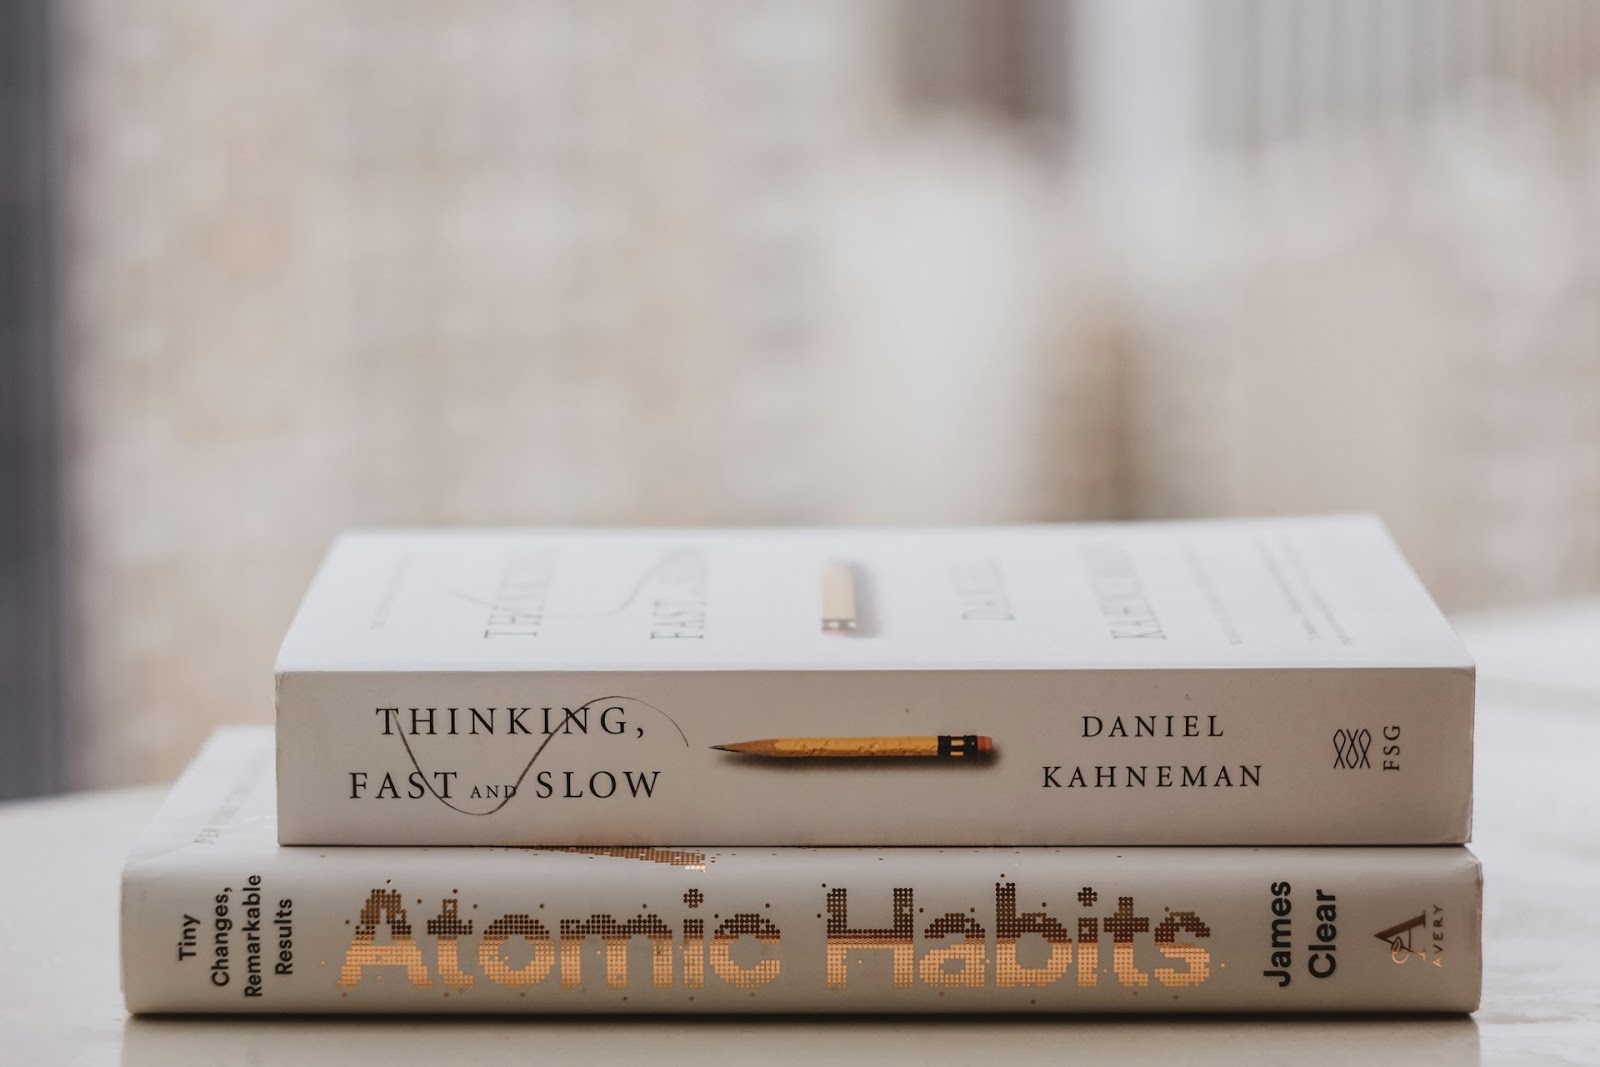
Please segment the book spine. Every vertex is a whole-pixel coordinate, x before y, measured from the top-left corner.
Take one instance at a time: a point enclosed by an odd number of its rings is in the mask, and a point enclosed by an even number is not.
[[[1470,831],[1474,675],[1470,668],[1216,669],[1151,670],[431,673],[301,672],[278,676],[280,839],[285,844],[944,845],[1407,845],[1464,843]],[[962,754],[964,758],[772,758],[759,752],[873,751],[873,738],[897,740],[884,751]],[[823,745],[748,745],[773,738],[828,739]],[[938,738],[983,738],[982,751]]]
[[[1479,864],[1465,849],[1083,849],[721,850],[667,849],[377,850],[276,849],[244,854],[190,850],[133,864],[124,880],[123,963],[126,1003],[133,1012],[583,1013],[588,1012],[1467,1012],[1478,1005],[1481,963]]]

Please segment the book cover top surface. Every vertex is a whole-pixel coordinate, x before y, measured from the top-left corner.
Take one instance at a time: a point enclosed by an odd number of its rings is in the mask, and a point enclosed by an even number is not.
[[[976,848],[868,849],[741,848],[295,848],[275,844],[271,734],[262,728],[221,730],[183,777],[123,871],[123,986],[133,1011],[535,1012],[836,1011],[1466,1011],[1478,1003],[1481,968],[1479,871],[1475,858],[1463,848],[1348,849]]]
[[[1378,519],[1353,516],[946,529],[404,530],[347,533],[336,541],[313,582],[278,654],[277,673],[339,671],[707,671],[1022,670],[1193,667],[1470,667],[1471,660]]]

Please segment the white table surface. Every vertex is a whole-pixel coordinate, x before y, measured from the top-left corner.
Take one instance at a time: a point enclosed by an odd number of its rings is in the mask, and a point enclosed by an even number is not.
[[[655,1019],[129,1018],[122,1006],[117,977],[117,897],[120,860],[164,793],[155,787],[0,805],[0,1064],[368,1064],[372,1065],[542,1062],[661,1064],[747,1059],[759,1063],[921,1061],[1019,1063],[1344,1063],[1360,1059],[1376,1064],[1600,1064],[1600,672],[1600,600],[1460,619],[1460,629],[1480,663],[1475,848],[1486,864],[1484,1005],[1474,1017],[1134,1019],[948,1017]]]

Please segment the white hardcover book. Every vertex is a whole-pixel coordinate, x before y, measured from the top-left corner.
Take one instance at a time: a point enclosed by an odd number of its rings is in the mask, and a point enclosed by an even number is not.
[[[288,633],[276,663],[281,839],[286,844],[778,845],[1460,844],[1469,838],[1474,677],[1470,658],[1376,518],[1350,517],[919,530],[394,531],[346,534],[332,548]]]
[[[900,848],[324,848],[279,846],[275,840],[270,736],[262,727],[220,731],[177,787],[124,870],[121,965],[131,1012],[1067,1012],[1472,1011],[1480,1001],[1480,867],[1465,848]]]

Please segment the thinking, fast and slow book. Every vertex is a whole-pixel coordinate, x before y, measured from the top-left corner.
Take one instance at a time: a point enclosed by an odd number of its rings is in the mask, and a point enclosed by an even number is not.
[[[180,782],[124,869],[121,966],[127,1006],[134,1012],[1074,1012],[1471,1011],[1478,1005],[1481,968],[1479,867],[1466,848],[726,848],[658,847],[403,848],[284,847],[276,844],[271,736],[263,727],[219,731]]]
[[[1341,517],[956,529],[413,531],[350,533],[333,545],[282,645],[276,668],[282,842],[353,844],[739,845],[1460,844],[1469,836],[1474,675],[1470,658],[1377,518]]]

